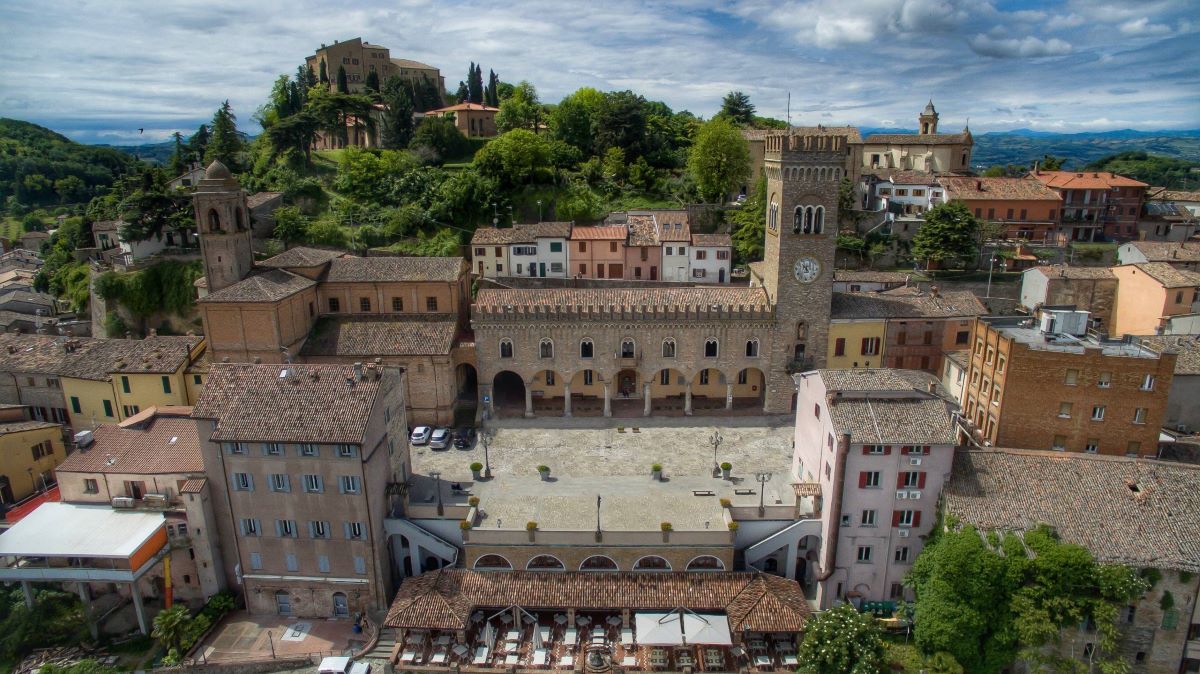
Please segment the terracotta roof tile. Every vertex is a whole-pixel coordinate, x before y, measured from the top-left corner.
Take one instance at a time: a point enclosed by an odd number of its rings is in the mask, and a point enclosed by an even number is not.
[[[554,288],[532,289],[484,289],[479,291],[474,306],[487,307],[519,306],[524,307],[551,306],[580,306],[637,308],[644,306],[674,308],[707,308],[713,305],[735,308],[739,307],[767,309],[769,305],[764,288],[702,286],[697,287],[645,288]]]
[[[642,247],[647,246],[657,246],[661,244],[654,216],[648,215],[638,215],[630,214],[627,219],[627,225],[629,229],[629,245]]]
[[[726,614],[733,632],[802,632],[811,610],[797,582],[765,574],[716,572],[698,573],[603,573],[581,572],[550,573],[533,571],[480,572],[457,569],[443,569],[404,579],[384,622],[388,627],[454,630],[467,628],[470,615],[476,608],[505,608],[516,605],[531,611],[573,608],[577,610],[670,610],[681,608],[697,611],[720,611]]]
[[[938,178],[933,173],[921,171],[902,169],[875,168],[868,171],[883,181],[890,182],[894,185],[918,185],[933,186],[938,184]]]
[[[938,318],[985,315],[987,310],[974,294],[968,291],[945,291],[936,296],[914,287],[901,288],[878,292],[834,292],[832,303],[832,318]]]
[[[840,269],[834,271],[834,280],[840,282],[906,283],[910,276],[909,272],[861,270],[848,270]]]
[[[276,199],[282,199],[283,192],[267,192],[258,192],[247,197],[247,207],[252,210],[260,207]]]
[[[59,424],[44,421],[30,420],[17,421],[0,423],[0,436],[18,433],[51,428],[60,428]],[[61,466],[59,468],[55,470],[61,470]]]
[[[156,336],[138,340],[112,340],[115,351],[110,357],[116,357],[109,365],[109,373],[144,374],[165,374],[172,373],[189,364],[191,355],[204,338],[196,336]]]
[[[207,482],[207,478],[188,478],[179,488],[179,494],[198,494],[202,492]]]
[[[1167,262],[1171,263],[1200,261],[1200,243],[1186,242],[1140,241],[1135,241],[1128,244],[1137,249],[1150,262]]]
[[[948,134],[931,134],[900,133],[896,134],[870,134],[863,140],[863,144],[912,145],[936,145],[972,143],[972,139],[969,134],[964,133]]]
[[[1200,287],[1200,273],[1177,268],[1166,262],[1147,262],[1134,265],[1141,271],[1155,279],[1166,288]]]
[[[1187,191],[1171,190],[1163,188],[1151,188],[1147,196],[1152,199],[1156,200],[1171,201],[1196,202],[1200,202],[1200,191]]]
[[[1200,490],[1195,489],[1200,476],[1200,466],[1112,456],[1010,449],[974,450],[957,450],[951,475],[942,493],[948,513],[980,530],[1025,531],[1043,524],[1050,525],[1064,542],[1082,545],[1101,562],[1200,572]]]
[[[121,361],[140,366],[143,357],[153,358],[156,364],[150,369],[142,370],[135,367],[129,372],[157,372],[159,368],[174,362],[182,349],[181,344],[194,343],[201,338],[161,337],[140,340],[74,338],[13,334],[0,334],[0,371],[36,374],[51,374],[60,376],[101,381],[110,379],[110,373],[117,370],[117,363]],[[156,353],[163,353],[163,358],[155,357]]]
[[[1030,268],[1026,273],[1038,273],[1048,278],[1085,279],[1111,279],[1115,281],[1116,277],[1109,267],[1089,267],[1062,265],[1050,265]]]
[[[1174,373],[1176,375],[1200,375],[1200,335],[1190,335],[1188,336],[1147,336],[1138,338],[1145,345],[1158,351],[1169,349],[1178,353]]]
[[[903,392],[926,391],[929,382],[937,381],[934,376],[921,371],[887,368],[873,368],[869,369],[825,369],[817,371],[828,391],[835,391],[851,393],[886,392]]]
[[[1146,183],[1108,172],[1066,171],[1051,171],[1041,170],[1028,175],[1032,178],[1042,182],[1053,188],[1064,189],[1109,189],[1113,187],[1149,187]]]
[[[201,303],[245,302],[276,302],[316,285],[316,281],[279,269],[272,269],[264,272],[252,275],[232,285],[211,293],[197,301]]]
[[[204,390],[193,408],[193,417],[218,420],[218,426],[211,439],[219,441],[362,443],[368,419],[383,380],[368,376],[363,380],[356,380],[351,365],[284,365],[216,363],[211,366]],[[285,369],[290,373],[287,377],[279,376]]]
[[[837,432],[850,434],[854,442],[878,444],[954,444],[956,439],[955,427],[952,421],[949,403],[939,398],[904,398],[879,397],[875,398],[834,398],[829,401],[829,409],[832,422]]]
[[[382,356],[449,355],[457,330],[457,322],[454,316],[448,315],[364,315],[354,316],[322,317],[317,323],[301,351],[303,356],[356,356],[362,358]]]
[[[625,225],[609,225],[607,226],[596,226],[574,227],[571,233],[571,241],[588,240],[625,240],[627,236],[628,231]]]
[[[941,176],[938,181],[947,191],[947,200],[961,200],[965,201],[980,200],[1043,201],[1062,202],[1059,193],[1040,182],[1031,178],[1001,177],[961,177]]]
[[[457,281],[464,272],[465,266],[464,259],[460,257],[341,257],[331,261],[329,270],[325,280],[330,283],[339,282],[399,282],[403,281],[452,282]]]
[[[709,234],[703,234],[697,233],[692,235],[692,245],[706,247],[728,247],[732,246],[732,241],[730,235],[717,233]]]
[[[498,112],[499,108],[492,107],[476,103],[467,102],[427,111],[425,114],[450,112],[459,111],[481,111]]]
[[[102,424],[93,430],[93,445],[70,454],[57,468],[57,472],[135,474],[143,475],[204,473],[204,468],[196,422],[190,418],[191,407],[177,407],[165,412],[151,408],[142,413],[151,412],[140,423],[130,425]]]
[[[345,251],[338,250],[322,249],[301,246],[292,248],[279,254],[257,263],[259,267],[272,268],[302,268],[317,267],[341,256],[348,255]]]

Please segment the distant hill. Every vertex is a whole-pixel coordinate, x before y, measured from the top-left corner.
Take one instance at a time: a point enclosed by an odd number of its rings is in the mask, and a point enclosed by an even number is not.
[[[165,165],[169,160],[174,150],[174,140],[169,140],[160,142],[135,145],[109,145],[101,144],[93,146],[107,148],[124,153],[153,164]]]
[[[46,128],[20,120],[0,118],[0,208],[8,207],[10,196],[19,204],[31,207],[83,203],[100,194],[120,176],[132,170],[137,162],[132,156],[114,149],[80,144]]]
[[[1142,151],[1159,156],[1200,162],[1200,130],[1145,131],[1124,129],[1100,132],[1062,133],[1023,129],[974,134],[973,164],[980,169],[995,165],[1030,165],[1047,154],[1068,158],[1066,168],[1080,168],[1109,156],[1132,151]],[[910,129],[861,127],[860,132],[864,137],[874,133],[917,133]]]

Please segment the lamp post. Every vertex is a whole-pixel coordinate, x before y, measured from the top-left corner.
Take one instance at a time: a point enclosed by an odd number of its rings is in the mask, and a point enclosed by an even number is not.
[[[484,477],[489,480],[492,476],[490,467],[489,446],[491,439],[491,432],[488,430],[484,430],[479,434],[480,441],[483,445],[485,453],[484,472]]]
[[[507,207],[509,220],[510,222],[510,226],[514,226],[515,222],[513,216],[513,209],[512,205]]]
[[[772,479],[772,472],[755,472],[755,479],[760,485],[759,491],[760,495],[759,516],[763,517],[765,513],[765,484]]]
[[[430,471],[430,476],[435,479],[435,486],[437,497],[437,514],[441,517],[444,513],[444,511],[440,486],[441,471]]]
[[[541,223],[542,221],[542,200],[538,199],[536,203],[538,207],[538,222]]]
[[[720,467],[718,461],[718,448],[723,441],[723,437],[718,430],[715,430],[710,436],[708,441],[713,447],[713,477],[716,477],[720,475]]]
[[[989,264],[989,273],[986,294],[986,298],[990,298],[990,290],[992,282],[992,275],[995,264],[999,259],[995,256],[991,256]],[[1000,267],[1001,272],[1004,272],[1006,268],[1006,263],[1001,260]]]

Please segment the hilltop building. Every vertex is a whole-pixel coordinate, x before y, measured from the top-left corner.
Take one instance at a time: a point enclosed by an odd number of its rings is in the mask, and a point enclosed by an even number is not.
[[[425,78],[437,85],[439,92],[445,91],[445,81],[436,67],[408,59],[392,58],[388,47],[367,43],[359,37],[343,41],[336,41],[331,45],[322,44],[315,54],[306,58],[306,64],[320,80],[323,72],[330,91],[336,91],[338,67],[344,68],[347,74],[347,83],[351,93],[362,93],[368,74],[374,72],[378,74],[380,85],[393,76],[399,76],[413,83],[421,83]]]
[[[939,116],[931,100],[918,117],[919,132],[915,134],[872,134],[863,139],[859,153],[859,172],[866,172],[878,169],[900,169],[935,173],[970,172],[973,137],[965,125],[961,133],[938,133]]]

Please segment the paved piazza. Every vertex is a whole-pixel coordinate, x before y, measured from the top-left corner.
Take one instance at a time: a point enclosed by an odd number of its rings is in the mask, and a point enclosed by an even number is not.
[[[657,421],[654,426],[625,426],[622,433],[615,422],[600,428],[567,428],[558,420],[531,420],[523,424],[510,423],[494,430],[489,452],[494,479],[472,482],[469,464],[484,460],[481,443],[470,450],[432,450],[427,447],[413,447],[413,497],[416,502],[430,502],[434,482],[427,477],[433,470],[442,473],[444,503],[461,503],[470,495],[480,496],[484,519],[480,526],[520,530],[528,520],[556,530],[588,530],[595,527],[595,494],[603,494],[602,516],[606,528],[633,530],[657,529],[660,522],[669,520],[677,530],[702,530],[723,526],[719,498],[728,498],[737,506],[758,505],[759,496],[754,471],[768,471],[773,474],[765,489],[765,504],[794,504],[796,500],[788,473],[791,459],[792,426],[779,420],[758,418],[721,419],[719,461],[733,463],[732,481],[712,478],[713,451],[709,439],[717,427],[682,419]],[[649,475],[653,462],[664,466],[664,482],[654,482]],[[550,466],[553,480],[543,483],[535,470],[540,465]],[[452,493],[450,483],[458,482],[464,491]]]

